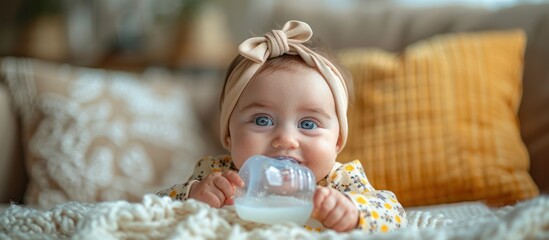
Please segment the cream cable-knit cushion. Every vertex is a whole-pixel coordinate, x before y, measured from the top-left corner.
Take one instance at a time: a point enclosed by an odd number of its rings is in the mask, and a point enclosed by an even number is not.
[[[7,84],[13,97],[14,103],[22,120],[22,136],[25,152],[25,164],[30,178],[24,203],[44,208],[49,208],[60,203],[70,201],[90,202],[116,200],[140,201],[143,195],[183,180],[189,176],[195,163],[204,153],[204,137],[196,112],[192,107],[186,87],[180,79],[168,74],[149,72],[138,74],[81,67],[23,58],[2,58],[0,62],[0,76]]]

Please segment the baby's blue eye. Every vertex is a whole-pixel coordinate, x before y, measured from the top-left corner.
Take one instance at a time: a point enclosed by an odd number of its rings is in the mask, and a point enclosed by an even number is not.
[[[317,128],[317,124],[313,121],[309,120],[304,120],[300,122],[299,125],[300,128],[311,130]]]
[[[259,126],[269,126],[273,125],[273,120],[268,117],[264,116],[254,117],[254,123]]]

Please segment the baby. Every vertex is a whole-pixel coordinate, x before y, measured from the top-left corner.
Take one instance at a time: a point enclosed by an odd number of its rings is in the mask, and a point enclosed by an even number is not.
[[[406,226],[406,214],[392,192],[375,190],[369,182],[360,162],[356,160],[342,164],[335,160],[345,145],[348,133],[346,112],[348,107],[350,83],[345,81],[336,66],[319,53],[304,45],[312,37],[312,31],[307,23],[296,21],[288,21],[281,30],[274,30],[263,37],[255,37],[245,40],[239,47],[239,54],[229,68],[221,96],[221,140],[224,147],[230,151],[230,156],[207,157],[200,160],[189,180],[158,192],[158,195],[183,200],[191,198],[199,200],[217,208],[232,204],[236,187],[242,187],[244,183],[237,172],[247,159],[254,155],[264,155],[270,157],[290,157],[312,170],[317,180],[317,188],[313,197],[314,207],[312,216],[325,227],[341,232],[359,229],[371,232],[385,232]]]

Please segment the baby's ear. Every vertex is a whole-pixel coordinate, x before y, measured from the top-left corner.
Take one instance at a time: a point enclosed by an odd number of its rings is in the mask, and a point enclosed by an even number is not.
[[[227,136],[226,139],[227,147],[229,151],[231,148],[231,140],[230,136]]]
[[[342,140],[341,136],[339,136],[336,144],[336,151],[339,152],[343,149],[341,149],[342,145]]]

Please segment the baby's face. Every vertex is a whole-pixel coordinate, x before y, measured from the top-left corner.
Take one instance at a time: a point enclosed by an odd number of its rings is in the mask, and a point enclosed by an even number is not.
[[[230,151],[235,165],[239,168],[243,165],[244,161],[251,156],[260,154],[272,157],[283,156],[288,156],[295,159],[312,170],[318,181],[329,173],[335,161],[339,144],[339,125],[333,96],[324,78],[314,69],[299,65],[288,68],[284,68],[273,71],[262,72],[255,77],[244,90],[229,120],[229,139]]]

